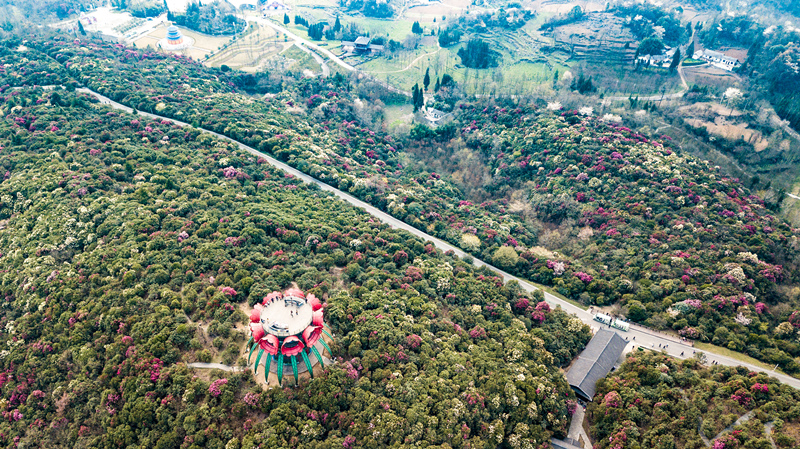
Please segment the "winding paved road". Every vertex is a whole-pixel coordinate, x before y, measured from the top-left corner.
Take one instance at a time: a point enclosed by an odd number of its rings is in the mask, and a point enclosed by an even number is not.
[[[266,154],[223,135],[201,128],[197,129],[236,144],[243,150],[253,155],[264,158],[270,164],[306,182],[315,184],[322,190],[329,192],[352,205],[365,210],[369,214],[394,228],[402,229],[424,240],[431,241],[438,248],[444,251],[452,251],[459,257],[470,256],[477,267],[485,266],[499,274],[506,281],[516,281],[521,288],[530,293],[539,289],[526,281],[477,259],[458,248],[409,225],[366,203],[300,171]],[[616,331],[635,346],[662,351],[676,358],[688,358],[693,356],[694,350],[692,346],[682,343],[673,336],[658,334],[637,326],[632,326],[629,332]],[[800,389],[800,380],[771,370],[766,370],[752,364],[744,363],[732,358],[712,353],[706,353],[709,363],[713,361],[725,366],[737,366],[742,365],[756,372],[764,372],[795,388]],[[593,314],[547,292],[543,292],[546,300],[553,307],[557,306],[569,313],[575,315],[593,328],[607,327],[593,320]],[[130,108],[89,89],[81,88],[78,91],[94,96],[102,103],[129,113],[134,111]],[[139,115],[155,119],[166,120],[181,126],[191,126],[186,123],[169,118],[140,111],[137,111]]]
[[[321,54],[329,59],[344,69],[353,72],[369,76],[377,83],[381,85],[388,90],[408,97],[412,96],[411,92],[405,91],[380,80],[376,77],[351,65],[344,61],[329,50],[295,34],[291,31],[264,18],[252,18],[248,20],[270,27],[281,33],[283,33],[289,38],[294,40],[296,45],[305,51],[309,51],[314,58],[323,66],[323,75],[328,76],[330,70],[320,55]],[[328,74],[325,74],[326,67]]]
[[[351,71],[357,70],[355,67],[347,63],[330,51],[297,35],[285,28],[274,23],[268,19],[260,18],[253,18],[248,20],[272,28],[277,31],[286,35],[297,43],[300,43],[315,51],[323,54],[329,58],[334,62],[346,70]]]

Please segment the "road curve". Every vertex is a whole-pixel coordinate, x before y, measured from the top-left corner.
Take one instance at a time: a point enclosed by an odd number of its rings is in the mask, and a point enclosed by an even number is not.
[[[515,281],[528,293],[539,289],[530,283],[506,272],[468,254],[456,247],[407,224],[369,204],[304,173],[266,154],[223,135],[201,128],[197,129],[236,144],[243,150],[253,155],[263,158],[272,165],[308,183],[315,184],[322,190],[329,192],[352,205],[365,210],[369,214],[394,228],[405,230],[418,237],[431,242],[438,248],[444,251],[452,251],[459,257],[471,257],[475,266],[485,266],[502,276],[504,281]],[[678,340],[674,337],[656,333],[634,325],[628,332],[614,330],[635,346],[662,351],[676,358],[691,358],[695,351],[693,347]],[[771,370],[767,370],[752,364],[741,362],[735,359],[713,353],[706,353],[708,361],[728,366],[745,366],[755,372],[764,372],[795,388],[800,389],[800,380]],[[595,329],[603,327],[601,323],[593,320],[593,314],[543,290],[545,300],[552,306],[558,306],[568,313],[573,314]],[[79,88],[78,91],[92,95],[102,103],[129,113],[133,112],[132,108],[123,105],[87,88]],[[181,126],[191,126],[186,123],[158,115],[137,111],[139,115],[155,119],[166,120]]]
[[[267,19],[259,18],[254,18],[250,20],[269,27],[279,32],[284,34],[295,41],[296,45],[305,51],[309,50],[313,57],[320,63],[320,53],[325,56],[345,70],[364,75],[369,76],[377,83],[392,92],[400,94],[410,98],[412,93],[393,86],[381,80],[374,76],[351,65],[344,61],[329,50],[297,35],[284,27],[276,24]],[[331,70],[328,69],[328,75]],[[325,73],[324,76],[329,76]]]
[[[321,75],[324,77],[328,77],[330,74],[330,68],[322,57],[314,51],[306,47],[303,43],[299,41],[295,41],[294,45],[311,56],[321,67]]]
[[[318,52],[322,53],[344,69],[350,71],[356,71],[355,67],[347,63],[330,51],[297,35],[285,28],[271,22],[270,20],[261,18],[250,19],[250,20],[260,24],[265,25],[277,31],[286,35],[291,39],[304,45]]]

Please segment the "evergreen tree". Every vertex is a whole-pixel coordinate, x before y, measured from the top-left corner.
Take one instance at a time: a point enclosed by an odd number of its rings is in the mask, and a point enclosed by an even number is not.
[[[290,23],[290,19],[287,13],[286,14],[285,12],[283,21],[284,25],[288,25]]]
[[[672,72],[676,69],[680,62],[681,54],[680,50],[678,49],[677,48],[673,56],[672,61],[669,68],[670,72]]]
[[[557,89],[558,85],[559,75],[559,71],[557,70],[555,70],[553,78],[553,89]]]
[[[418,84],[415,84],[412,89],[412,101],[414,105],[414,113],[421,109],[424,105],[424,95],[422,89],[419,88]]]
[[[692,41],[687,48],[686,55],[684,55],[688,58],[692,58],[695,50],[694,41]]]
[[[440,88],[440,82],[438,76],[437,78],[434,87],[434,92],[438,92]]]
[[[448,74],[444,74],[441,79],[440,87],[448,87],[456,84],[452,77]]]
[[[80,33],[80,34],[85,36],[86,34],[86,32],[80,20],[78,20],[78,30]]]
[[[499,53],[490,49],[489,44],[481,39],[473,39],[468,42],[466,46],[461,48],[457,53],[464,65],[470,68],[483,68],[498,66]]]
[[[316,23],[308,26],[308,33],[309,37],[313,40],[321,40],[323,36],[324,27],[324,23]]]
[[[333,28],[335,32],[339,32],[340,31],[342,27],[339,17],[337,16],[335,21],[334,28]]]
[[[426,68],[426,71],[424,76],[423,81],[424,90],[427,91],[430,84],[430,81],[429,68]]]
[[[412,26],[412,33],[417,34],[423,34],[423,29],[419,23],[418,21],[415,21]]]

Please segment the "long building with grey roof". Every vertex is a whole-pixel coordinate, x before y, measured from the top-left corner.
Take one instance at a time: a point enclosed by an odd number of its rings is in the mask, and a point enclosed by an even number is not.
[[[607,329],[599,329],[567,374],[567,381],[580,398],[587,401],[591,401],[596,392],[595,385],[597,381],[608,375],[623,352],[628,342],[615,332]]]

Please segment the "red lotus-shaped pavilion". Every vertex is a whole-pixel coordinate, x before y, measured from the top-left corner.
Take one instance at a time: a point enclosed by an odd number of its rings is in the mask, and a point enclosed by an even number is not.
[[[276,372],[278,384],[282,384],[284,371],[291,367],[297,385],[299,381],[298,364],[301,359],[308,374],[313,378],[313,367],[319,363],[324,367],[321,350],[327,350],[330,355],[331,351],[323,338],[323,333],[331,339],[331,334],[324,328],[322,303],[312,294],[305,295],[302,291],[292,287],[283,293],[273,292],[266,296],[260,304],[256,304],[250,316],[250,324],[251,338],[248,344],[249,350],[248,363],[254,351],[259,348],[254,368],[256,375],[265,351],[267,356],[264,362],[265,370],[265,381],[269,382],[268,377],[270,372]],[[276,361],[273,371],[273,361]],[[312,361],[310,355],[314,356]]]

